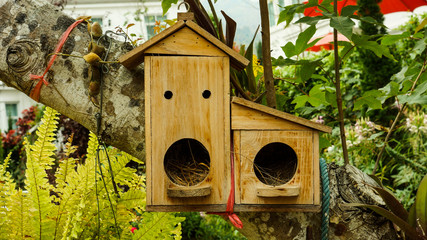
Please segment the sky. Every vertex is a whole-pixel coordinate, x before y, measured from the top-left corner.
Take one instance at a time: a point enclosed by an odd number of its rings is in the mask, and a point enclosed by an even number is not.
[[[222,18],[224,30],[225,28],[225,23],[221,13],[220,14],[221,9],[237,23],[237,30],[235,40],[238,44],[243,44],[248,45],[252,39],[256,29],[260,23],[259,0],[218,0],[214,5],[218,16]],[[207,0],[200,0],[208,12],[211,12],[209,5]],[[260,34],[258,33],[257,39],[260,39]]]

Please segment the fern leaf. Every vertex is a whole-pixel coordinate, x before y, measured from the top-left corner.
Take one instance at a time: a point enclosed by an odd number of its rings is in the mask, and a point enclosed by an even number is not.
[[[134,232],[135,233],[132,239],[173,239],[177,236],[181,235],[180,227],[181,229],[180,223],[186,219],[183,217],[176,217],[173,213],[155,212],[144,212],[141,223],[139,226],[139,229]]]
[[[0,234],[9,232],[11,225],[11,218],[14,216],[11,216],[10,203],[11,205],[11,198],[16,192],[16,184],[14,183],[10,173],[6,169],[8,166],[12,152],[10,152],[2,164],[0,164]],[[1,235],[0,239],[2,239]]]
[[[10,199],[10,203],[7,207],[11,210],[10,227],[6,233],[10,234],[8,239],[29,239],[34,238],[35,234],[33,230],[30,212],[30,203],[28,200],[28,194],[19,189],[12,195]]]
[[[52,164],[54,160],[51,156],[55,155],[56,147],[52,142],[57,138],[55,133],[57,128],[58,113],[52,108],[46,107],[43,117],[41,120],[42,124],[39,127],[36,133],[38,137],[35,143],[31,147],[31,153],[35,160],[39,162],[39,163],[48,170]]]
[[[50,186],[47,180],[47,175],[44,167],[41,163],[37,162],[31,153],[30,147],[26,142],[25,147],[27,158],[27,162],[26,179],[25,183],[28,191],[32,209],[35,210],[30,212],[32,216],[32,225],[34,229],[36,239],[50,239],[52,236],[52,232],[54,228],[54,222],[49,217],[52,207],[52,199],[50,196]]]
[[[32,222],[35,234],[34,238],[41,239],[49,239],[53,237],[53,232],[55,228],[55,223],[53,215],[51,211],[53,207],[52,198],[50,195],[50,189],[53,187],[48,183],[46,170],[50,168],[54,161],[53,155],[55,154],[56,148],[53,142],[56,138],[56,134],[58,114],[55,110],[47,107],[42,118],[42,123],[39,127],[36,133],[38,138],[34,144],[30,146],[27,140],[25,140],[25,148],[27,157],[26,184],[29,193],[29,197],[32,207],[35,211],[31,212],[32,218]]]
[[[62,202],[63,197],[63,193],[68,190],[67,186],[68,182],[67,182],[69,175],[73,172],[76,165],[76,159],[70,157],[71,154],[75,152],[77,148],[76,146],[72,146],[73,133],[69,138],[65,146],[65,155],[64,159],[60,160],[58,168],[55,175],[56,183],[56,192],[59,196],[58,200],[55,202],[59,203],[55,206],[56,210],[56,220],[54,237],[57,239],[61,237],[61,233],[64,226],[63,225],[66,217],[62,216],[67,213],[63,210],[66,205],[66,201]]]

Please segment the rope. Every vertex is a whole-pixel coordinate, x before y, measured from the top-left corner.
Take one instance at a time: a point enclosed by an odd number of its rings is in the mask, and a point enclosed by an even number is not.
[[[55,59],[56,59],[57,55],[61,50],[67,39],[72,30],[79,24],[84,21],[85,21],[85,19],[81,19],[76,21],[71,25],[70,25],[67,29],[62,35],[60,39],[58,44],[55,49],[55,54],[51,56],[47,67],[42,75],[36,75],[30,74],[30,79],[33,80],[38,80],[39,78],[39,81],[33,89],[30,94],[30,97],[36,101],[39,102],[41,88],[43,85],[47,85],[50,83],[44,78],[53,64]]]
[[[230,156],[231,168],[231,187],[230,192],[227,203],[226,210],[225,212],[208,212],[208,214],[223,215],[227,216],[232,224],[237,228],[241,229],[243,228],[243,224],[240,219],[233,211],[234,207],[235,195],[235,189],[234,168],[234,149],[233,138],[233,134],[231,134],[231,152]]]
[[[322,187],[322,208],[321,229],[321,239],[323,240],[327,240],[328,238],[329,224],[329,216],[330,198],[329,179],[327,165],[325,159],[321,158],[320,159],[320,168]]]

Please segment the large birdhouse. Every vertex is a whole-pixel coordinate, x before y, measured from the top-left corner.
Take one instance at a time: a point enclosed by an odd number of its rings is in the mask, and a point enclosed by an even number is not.
[[[239,98],[233,97],[231,107],[231,113],[232,117],[231,124],[233,132],[235,159],[236,193],[235,211],[318,211],[320,204],[319,142],[319,132],[332,132],[330,127],[301,118],[258,104]]]
[[[178,21],[178,22],[120,58],[119,60],[126,68],[132,68],[144,62],[145,70],[145,115],[147,198],[147,210],[156,211],[224,211],[231,186],[230,159],[230,85],[229,80],[230,64],[237,69],[243,69],[249,61],[237,53],[191,21]]]

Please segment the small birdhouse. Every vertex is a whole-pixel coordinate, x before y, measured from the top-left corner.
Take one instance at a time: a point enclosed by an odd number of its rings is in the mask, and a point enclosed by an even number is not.
[[[301,118],[249,101],[240,98],[234,97],[231,104],[231,125],[233,133],[235,159],[236,199],[235,211],[318,211],[320,204],[319,141],[319,132],[332,132],[330,127]]]
[[[145,66],[145,115],[147,198],[147,210],[154,211],[224,211],[231,185],[230,176],[230,133],[230,85],[229,80],[230,64],[237,69],[243,69],[249,61],[211,35],[192,21],[178,21],[178,22],[120,58],[119,60],[126,68],[132,68],[144,62]]]

